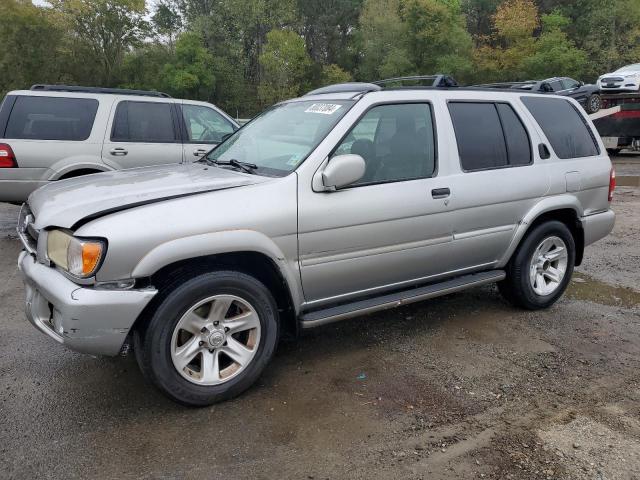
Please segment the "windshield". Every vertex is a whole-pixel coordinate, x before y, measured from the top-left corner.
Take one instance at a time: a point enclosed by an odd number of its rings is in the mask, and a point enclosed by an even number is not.
[[[298,101],[276,105],[264,112],[234,134],[207,155],[207,160],[215,162],[224,163],[234,160],[257,165],[255,172],[261,174],[283,176],[294,170],[304,160],[351,107],[355,101],[347,100],[329,100],[324,102],[318,101]]]
[[[617,72],[636,71],[640,70],[640,64],[631,64],[633,65],[628,65],[621,68],[617,70]]]

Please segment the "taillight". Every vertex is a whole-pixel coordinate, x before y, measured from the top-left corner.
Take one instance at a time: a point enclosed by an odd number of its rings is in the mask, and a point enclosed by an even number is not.
[[[613,194],[615,189],[616,183],[616,179],[615,170],[612,166],[610,173],[610,178],[608,196],[608,201],[611,202],[613,198]]]
[[[0,168],[13,168],[18,166],[15,157],[14,152],[8,144],[4,144],[0,143]]]

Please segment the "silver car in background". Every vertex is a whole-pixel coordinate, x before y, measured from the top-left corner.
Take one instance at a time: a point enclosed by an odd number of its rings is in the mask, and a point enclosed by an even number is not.
[[[608,235],[615,221],[610,205],[615,182],[611,162],[588,117],[573,99],[515,91],[416,88],[384,89],[374,84],[348,84],[328,87],[271,107],[232,135],[199,162],[111,172],[49,184],[32,194],[20,213],[19,232],[25,247],[18,261],[26,286],[27,317],[34,326],[56,341],[83,353],[116,355],[131,344],[144,375],[170,398],[186,405],[200,406],[231,398],[248,388],[268,365],[281,335],[497,281],[501,293],[513,304],[529,309],[547,308],[561,297],[586,246]]]
[[[53,181],[107,171],[171,163],[192,162],[218,144],[224,136],[232,133],[239,127],[235,121],[215,106],[205,102],[176,99],[159,92],[56,85],[35,85],[29,90],[8,92],[0,106],[0,202],[24,202],[32,191]]]

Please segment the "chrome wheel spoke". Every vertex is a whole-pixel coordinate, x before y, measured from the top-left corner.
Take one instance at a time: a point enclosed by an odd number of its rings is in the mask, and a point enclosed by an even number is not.
[[[558,283],[561,281],[561,276],[559,271],[553,267],[549,267],[548,269],[544,271],[543,275],[545,277],[553,282]]]
[[[210,322],[223,321],[225,318],[234,299],[227,297],[222,297],[220,298],[216,298],[212,303],[211,308],[209,312],[208,318]]]
[[[227,333],[229,335],[240,332],[253,329],[259,327],[259,318],[254,312],[250,311],[242,314],[225,320],[224,325],[226,327],[229,329]]]
[[[202,381],[213,384],[221,382],[220,381],[219,352],[215,349],[212,353],[208,350],[205,350],[202,355],[201,376]]]
[[[177,366],[179,370],[183,370],[193,359],[200,350],[199,337],[193,336],[183,345],[176,350],[174,357],[174,362],[177,362]]]
[[[565,249],[561,247],[556,247],[556,248],[552,250],[545,254],[545,258],[550,261],[555,261],[561,258],[566,258],[567,254]]]
[[[222,347],[221,350],[223,352],[228,356],[236,363],[243,367],[246,365],[253,355],[253,351],[249,349],[244,345],[232,337],[228,337],[227,341],[227,345]]]
[[[206,324],[207,320],[201,317],[192,311],[187,314],[182,320],[178,326],[182,329],[194,335],[198,335]]]

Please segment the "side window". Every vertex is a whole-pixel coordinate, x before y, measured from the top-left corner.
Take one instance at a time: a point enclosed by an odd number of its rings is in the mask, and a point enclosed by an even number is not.
[[[91,132],[98,107],[98,100],[86,98],[49,97],[37,96],[18,96],[16,100],[8,120],[5,134],[5,138],[21,139],[83,141],[87,139]]]
[[[436,148],[431,104],[412,103],[406,104],[382,105],[371,108],[352,129],[335,151],[333,155],[352,153],[362,156],[366,164],[365,176],[354,185],[362,185],[432,177],[435,170]]]
[[[520,166],[530,164],[532,160],[531,147],[528,134],[520,119],[510,105],[505,103],[497,103],[449,102],[449,108],[454,126],[462,168],[466,171],[473,171],[500,168],[510,166]]]
[[[585,120],[569,101],[558,98],[522,97],[522,101],[543,130],[557,156],[562,159],[592,156],[599,155],[599,149],[592,133]]]
[[[563,80],[562,78],[563,89],[574,89],[579,87],[580,86],[579,82],[569,78],[564,78]]]
[[[192,105],[182,105],[182,114],[187,133],[188,141],[194,143],[217,143],[221,142],[224,136],[235,131],[234,126],[225,118],[213,109],[204,106]]]
[[[532,161],[531,143],[527,132],[522,122],[513,109],[511,105],[504,103],[498,103],[496,106],[501,120],[507,147],[508,163],[512,166],[529,165]]]
[[[121,101],[117,106],[112,129],[111,140],[118,142],[165,143],[174,143],[178,141],[175,130],[171,103],[149,102]]]
[[[555,80],[550,82],[549,81],[550,88],[551,86],[552,91],[557,92],[563,90],[564,87],[563,86],[562,82],[559,80]]]
[[[506,145],[496,106],[492,103],[450,102],[448,106],[453,123],[462,167],[465,171],[470,171],[504,167],[508,165]]]

